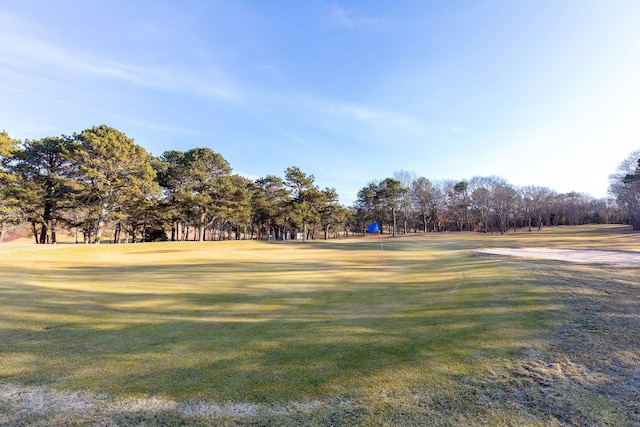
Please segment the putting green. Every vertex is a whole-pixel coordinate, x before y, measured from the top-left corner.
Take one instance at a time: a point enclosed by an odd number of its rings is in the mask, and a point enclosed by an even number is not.
[[[415,398],[431,400],[438,394],[452,417],[487,414],[477,396],[470,393],[487,373],[508,370],[517,359],[544,350],[544,336],[558,328],[567,305],[549,283],[532,273],[530,263],[474,254],[477,248],[492,246],[577,246],[628,248],[635,244],[623,228],[588,227],[496,236],[465,233],[419,235],[393,239],[372,238],[305,242],[261,242],[249,241],[160,243],[127,245],[63,245],[44,251],[29,246],[5,250],[0,267],[5,272],[0,279],[1,382],[107,395],[117,399],[160,397],[174,401],[233,402],[286,405],[295,402],[359,401],[388,415]],[[517,410],[513,419],[524,420]]]

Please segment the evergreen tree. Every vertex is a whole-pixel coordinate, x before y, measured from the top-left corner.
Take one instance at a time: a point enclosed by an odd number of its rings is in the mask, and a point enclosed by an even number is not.
[[[36,242],[42,244],[48,243],[55,244],[57,240],[57,225],[62,216],[61,210],[71,206],[77,189],[76,180],[78,172],[78,163],[73,161],[77,145],[70,137],[47,137],[39,140],[25,141],[23,149],[19,151],[16,157],[18,161],[15,168],[22,179],[23,206],[29,213],[29,217]]]
[[[285,186],[289,188],[291,193],[291,220],[293,224],[303,232],[303,240],[308,239],[308,225],[319,222],[319,215],[316,202],[318,197],[320,196],[319,191],[314,184],[314,176],[305,174],[297,167],[288,167],[285,173]]]
[[[383,206],[390,210],[391,214],[392,227],[392,235],[395,236],[397,231],[396,215],[397,211],[401,204],[404,195],[407,193],[408,189],[404,188],[399,180],[392,178],[386,178],[379,184],[376,195],[375,197],[380,200]]]
[[[83,202],[89,211],[88,220],[93,220],[95,227],[93,241],[99,244],[106,223],[116,218],[116,214],[126,213],[126,208],[156,195],[158,190],[150,155],[140,146],[120,131],[105,125],[93,127],[73,136],[80,145],[75,157],[79,166],[80,182],[83,187]]]
[[[19,141],[12,139],[5,130],[0,133],[0,243],[2,243],[7,229],[12,225],[18,224],[21,220],[20,200],[18,196],[17,177],[13,172],[11,166],[15,159],[15,155],[18,149]]]
[[[342,213],[341,207],[338,202],[339,199],[337,191],[333,188],[325,188],[322,192],[322,204],[320,207],[320,213],[321,221],[324,233],[324,240],[328,239],[329,231],[334,227],[341,222],[343,211]]]
[[[251,181],[238,175],[230,175],[221,177],[219,188],[219,197],[216,203],[217,209],[219,213],[220,233],[222,234],[223,230],[228,227],[235,231],[235,238],[239,240],[240,232],[240,226],[250,223],[251,215],[251,188],[253,184]]]
[[[427,234],[428,228],[428,224],[433,220],[432,211],[432,206],[435,199],[435,192],[436,190],[433,184],[426,177],[420,177],[411,182],[410,193],[410,199],[415,211],[419,212],[423,227],[423,232]]]
[[[287,211],[287,207],[290,203],[289,195],[282,179],[273,175],[266,175],[268,176],[256,180],[253,187],[252,200],[253,223],[257,225],[259,234],[265,233],[269,240],[273,235],[283,240],[288,219]]]
[[[222,211],[225,192],[223,178],[230,174],[231,168],[222,155],[214,152],[208,148],[195,148],[186,152],[172,151],[165,152],[161,157],[161,161],[165,163],[165,168],[160,174],[160,184],[167,189],[167,193],[180,208],[183,213],[193,213],[198,229],[197,239],[204,242],[206,229],[217,221]]]

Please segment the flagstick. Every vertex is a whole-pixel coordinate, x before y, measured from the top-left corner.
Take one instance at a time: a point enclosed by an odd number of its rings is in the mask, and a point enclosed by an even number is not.
[[[383,265],[383,269],[387,268],[386,267],[386,264],[384,256],[383,245],[380,231],[378,231],[379,236],[380,240],[381,251],[382,255]]]

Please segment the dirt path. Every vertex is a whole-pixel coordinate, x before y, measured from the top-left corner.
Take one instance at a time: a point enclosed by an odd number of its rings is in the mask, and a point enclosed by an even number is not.
[[[555,260],[578,263],[595,264],[622,265],[628,265],[635,266],[640,265],[640,252],[613,250],[568,249],[548,248],[487,248],[479,250],[482,253],[495,255],[510,256],[524,258]]]

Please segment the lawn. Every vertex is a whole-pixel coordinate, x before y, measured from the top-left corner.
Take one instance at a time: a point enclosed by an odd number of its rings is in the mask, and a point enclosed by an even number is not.
[[[640,425],[640,268],[572,264],[555,261],[535,261],[480,255],[474,251],[484,247],[540,246],[634,250],[640,248],[640,236],[623,227],[591,226],[548,229],[505,234],[445,233],[381,239],[374,237],[308,242],[176,242],[124,245],[4,245],[0,246],[0,424],[61,425],[561,425]]]

